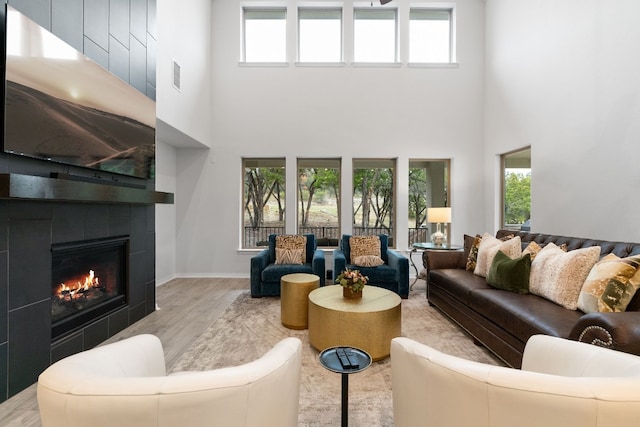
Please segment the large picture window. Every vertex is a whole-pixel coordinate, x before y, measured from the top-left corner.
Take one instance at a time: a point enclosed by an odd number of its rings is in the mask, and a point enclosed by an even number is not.
[[[315,234],[318,241],[318,246],[331,247],[337,246],[340,235],[340,203],[341,199],[340,182],[340,159],[298,159],[298,216],[297,229],[299,234]]]
[[[243,184],[244,188],[243,201],[243,248],[252,248],[266,246],[269,234],[283,234],[285,229],[285,158],[276,158],[256,159],[244,158],[243,163]]]
[[[353,235],[369,235],[388,234],[390,246],[394,246],[395,226],[394,216],[395,212],[395,159],[353,159]]]

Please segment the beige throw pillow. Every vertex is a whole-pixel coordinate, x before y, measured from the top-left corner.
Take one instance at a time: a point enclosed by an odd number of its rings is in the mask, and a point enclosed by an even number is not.
[[[379,256],[373,255],[363,255],[354,258],[354,265],[361,267],[376,267],[384,264],[384,262]]]
[[[381,244],[379,236],[353,236],[349,238],[350,256],[350,262],[353,264],[355,259],[361,256],[371,255],[381,257]]]
[[[487,277],[490,267],[497,252],[501,251],[510,258],[512,259],[520,257],[522,253],[521,240],[519,236],[514,237],[506,241],[502,241],[488,233],[485,233],[482,237],[478,250],[476,266],[473,273],[482,277]]]
[[[561,248],[553,243],[549,243],[539,252],[533,261],[531,267],[530,289],[531,293],[545,298],[568,309],[577,310],[579,293],[589,273],[599,258],[601,247],[596,246],[564,252]]]
[[[276,238],[276,264],[278,264],[278,253],[277,249],[301,250],[300,255],[300,262],[297,264],[304,264],[306,260],[306,236],[298,235],[277,235]]]
[[[640,255],[620,259],[616,254],[608,254],[595,264],[591,270],[580,292],[578,302],[578,308],[586,313],[599,312],[623,312],[635,294],[640,284],[633,279],[637,276],[640,265]]]
[[[276,257],[275,264],[299,264],[297,265],[303,264],[302,259],[302,249],[288,249],[276,248]]]

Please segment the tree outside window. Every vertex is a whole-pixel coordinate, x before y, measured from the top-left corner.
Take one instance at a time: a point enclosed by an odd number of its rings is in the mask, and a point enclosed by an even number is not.
[[[314,234],[318,241],[318,246],[337,246],[340,232],[340,159],[298,159],[298,221],[297,228],[299,234]]]
[[[394,229],[395,197],[394,193],[395,187],[395,160],[374,160],[354,159],[353,178],[353,222],[353,235],[369,235],[388,234],[390,241],[389,245],[393,246]]]
[[[283,234],[285,229],[285,159],[243,159],[244,183],[243,210],[243,221],[244,225],[243,248],[249,248],[267,245],[268,234]]]

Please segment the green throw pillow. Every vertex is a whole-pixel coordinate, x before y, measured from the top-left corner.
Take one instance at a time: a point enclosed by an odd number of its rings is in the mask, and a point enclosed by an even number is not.
[[[487,283],[496,288],[519,293],[520,294],[525,294],[529,293],[529,281],[531,266],[531,258],[530,254],[526,254],[518,258],[512,259],[502,251],[498,251],[490,267],[487,277]]]

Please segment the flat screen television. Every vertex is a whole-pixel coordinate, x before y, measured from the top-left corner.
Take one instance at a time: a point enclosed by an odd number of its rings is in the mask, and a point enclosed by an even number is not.
[[[154,172],[155,148],[155,102],[10,6],[6,6],[5,21],[6,46],[4,124],[3,151],[7,153],[112,173],[150,179]]]

